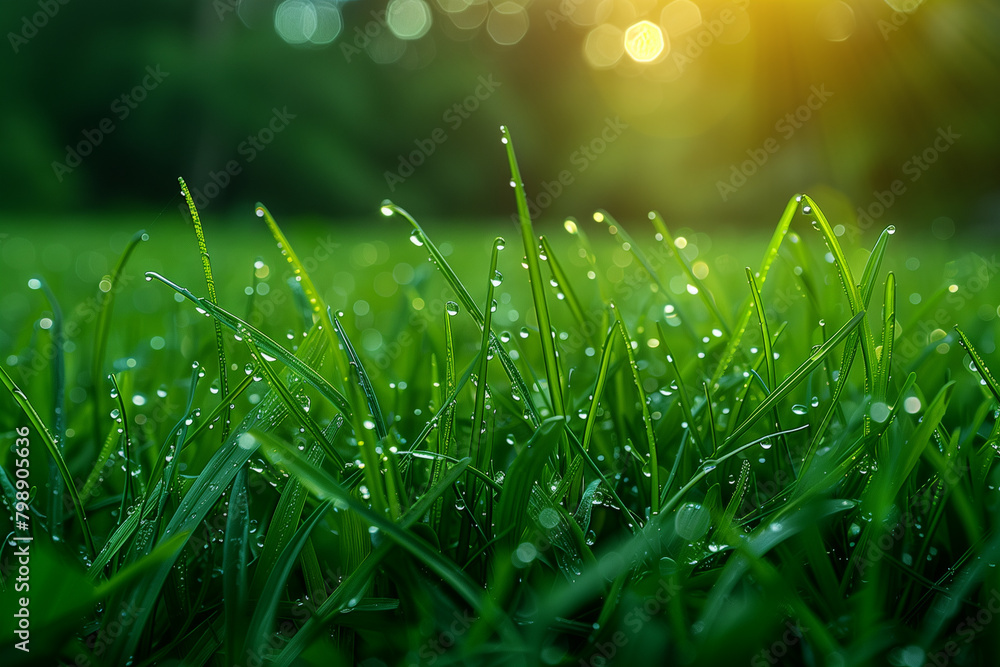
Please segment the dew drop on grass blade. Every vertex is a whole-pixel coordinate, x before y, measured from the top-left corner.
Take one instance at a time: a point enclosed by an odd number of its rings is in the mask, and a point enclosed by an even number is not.
[[[187,203],[193,224],[200,255],[208,293],[208,299],[213,305],[218,305],[215,283],[205,237],[198,211],[186,183],[183,178],[178,178],[183,195]],[[216,339],[216,344],[221,392],[223,396],[229,394],[228,383],[228,367],[226,362],[225,343],[221,323],[216,318],[213,322]],[[224,415],[221,434],[222,442],[228,435],[231,424],[230,411],[227,406]]]

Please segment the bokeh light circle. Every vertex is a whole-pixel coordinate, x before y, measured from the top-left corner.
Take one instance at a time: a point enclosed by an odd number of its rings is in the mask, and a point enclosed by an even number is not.
[[[432,17],[430,8],[424,0],[392,0],[386,10],[386,21],[389,28],[396,37],[405,40],[416,40],[427,34],[432,24]]]
[[[659,26],[647,20],[643,20],[633,24],[626,29],[624,36],[624,49],[633,60],[640,63],[653,62],[662,56],[667,48],[667,39]]]
[[[274,26],[277,33],[283,40],[290,44],[302,44],[308,41],[315,32],[318,26],[318,18],[316,9],[312,2],[305,0],[285,0],[277,6],[275,11]]]
[[[502,45],[515,45],[526,35],[529,25],[528,15],[524,7],[514,2],[508,0],[495,6],[490,13],[487,20],[487,31],[496,43]]]
[[[832,0],[822,6],[818,12],[816,20],[818,29],[823,38],[829,41],[838,42],[847,40],[854,32],[856,27],[856,21],[854,11],[851,6],[841,0]]]
[[[624,41],[623,32],[619,27],[606,23],[596,27],[588,33],[584,45],[584,56],[589,65],[597,69],[605,69],[614,66],[621,58],[624,53]]]

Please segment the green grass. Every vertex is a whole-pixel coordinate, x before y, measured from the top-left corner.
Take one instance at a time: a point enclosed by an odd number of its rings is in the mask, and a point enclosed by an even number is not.
[[[947,251],[888,229],[866,246],[850,221],[828,221],[811,197],[792,197],[767,244],[752,234],[687,229],[652,212],[647,220],[615,220],[606,210],[539,235],[530,218],[510,135],[504,132],[520,226],[521,250],[459,227],[431,233],[399,205],[384,201],[379,231],[329,230],[280,225],[263,205],[238,230],[193,216],[195,232],[162,220],[133,236],[90,232],[75,240],[79,259],[40,278],[13,257],[3,301],[1,434],[13,444],[17,427],[30,427],[31,655],[16,651],[9,621],[3,624],[3,664],[152,665],[536,665],[667,664],[920,665],[956,651],[955,664],[980,664],[995,652],[998,474],[993,466],[1000,429],[994,355],[997,333],[993,257]],[[14,446],[0,454],[3,534],[17,535],[12,516],[18,495]],[[17,607],[15,542],[5,540],[0,605],[7,620]]]

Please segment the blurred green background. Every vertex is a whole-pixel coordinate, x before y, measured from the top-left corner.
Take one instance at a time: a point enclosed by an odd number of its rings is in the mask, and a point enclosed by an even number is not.
[[[992,0],[548,0],[217,0],[84,3],[80,0],[10,0],[0,6],[6,53],[0,59],[5,96],[0,111],[5,226],[41,216],[157,215],[162,209],[179,216],[176,176],[184,175],[212,223],[250,214],[253,202],[263,200],[279,216],[354,221],[375,218],[380,201],[387,196],[420,215],[461,221],[509,216],[515,209],[498,127],[505,122],[513,131],[526,185],[542,225],[604,207],[628,221],[654,208],[688,225],[731,223],[770,228],[790,194],[805,190],[818,198],[829,216],[850,224],[860,207],[871,215],[869,237],[888,222],[941,241],[957,232],[992,234],[1000,209],[996,180],[1000,9]],[[630,42],[629,27],[645,19],[650,24]]]

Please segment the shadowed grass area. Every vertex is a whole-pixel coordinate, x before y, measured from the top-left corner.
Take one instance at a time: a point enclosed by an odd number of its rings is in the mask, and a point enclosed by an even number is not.
[[[399,205],[384,201],[378,232],[283,231],[266,207],[257,206],[257,226],[215,230],[192,209],[196,231],[155,230],[121,242],[105,276],[93,234],[80,247],[75,268],[45,282],[47,302],[34,297],[40,277],[7,283],[0,369],[5,387],[0,475],[4,500],[3,614],[18,609],[16,537],[31,536],[31,659],[4,636],[3,663],[174,665],[449,664],[604,665],[637,660],[691,664],[922,665],[981,661],[995,650],[997,472],[999,386],[990,369],[996,345],[995,258],[922,246],[887,228],[867,251],[857,230],[825,218],[815,200],[792,197],[769,243],[668,226],[661,215],[621,223],[603,211],[540,237],[530,219],[510,136],[504,131],[520,222],[521,248],[468,231],[430,233]]]

